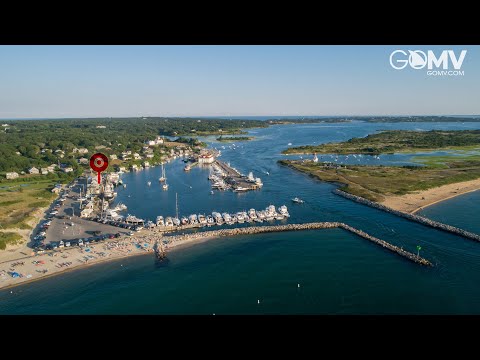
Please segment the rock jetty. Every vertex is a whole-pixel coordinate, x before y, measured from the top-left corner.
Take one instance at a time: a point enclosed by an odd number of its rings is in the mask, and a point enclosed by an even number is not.
[[[406,213],[401,211],[396,210],[372,201],[366,199],[362,197],[347,193],[341,190],[337,189],[332,192],[338,195],[343,197],[368,206],[402,217],[422,224],[428,226],[458,235],[476,241],[480,241],[480,235],[475,234],[462,229],[426,218],[418,215]]]
[[[229,237],[239,235],[259,234],[261,233],[290,231],[309,230],[336,228],[340,228],[353,233],[401,256],[420,265],[433,266],[428,260],[402,249],[383,240],[374,237],[362,231],[340,222],[313,222],[315,223],[293,224],[270,226],[259,226],[217,230],[169,236],[163,238],[174,243],[178,242],[180,243],[188,241],[204,240],[210,238],[214,238]]]

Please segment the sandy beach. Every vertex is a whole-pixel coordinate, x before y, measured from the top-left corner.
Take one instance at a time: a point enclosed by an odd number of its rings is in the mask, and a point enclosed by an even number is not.
[[[479,190],[480,188],[480,179],[473,180],[446,185],[422,191],[400,196],[387,196],[382,205],[404,212],[410,213],[412,214],[424,208],[445,200],[467,193]]]
[[[342,228],[374,242],[414,261],[423,265],[430,264],[428,261],[379,239],[373,237],[361,231],[342,223],[334,222],[318,222],[312,223],[263,226],[253,226],[241,228],[223,229],[213,229],[209,231],[165,236],[163,232],[157,229],[149,230],[140,233],[82,247],[65,248],[59,249],[0,263],[0,289],[11,287],[52,276],[70,270],[104,262],[136,255],[149,254],[154,262],[154,254],[157,246],[163,246],[167,252],[175,248],[180,248],[213,239],[227,239],[239,235],[247,235],[271,232]]]

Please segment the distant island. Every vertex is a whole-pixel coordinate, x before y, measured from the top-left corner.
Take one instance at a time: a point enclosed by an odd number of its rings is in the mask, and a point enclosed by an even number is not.
[[[361,154],[378,155],[384,153],[425,151],[439,149],[468,149],[476,146],[480,146],[480,130],[440,131],[441,130],[420,131],[392,130],[369,135],[363,138],[353,138],[345,142],[303,146],[288,148],[281,153],[286,154],[301,154],[324,153],[347,154]]]
[[[348,123],[352,122],[352,119],[340,118],[281,118],[277,119],[271,119],[267,120],[268,124],[272,125],[287,124],[297,124],[320,123]]]
[[[228,137],[221,136],[215,139],[218,141],[224,142],[243,141],[249,141],[254,139],[255,138],[250,136],[246,136]]]
[[[348,117],[351,119],[375,123],[386,123],[409,122],[480,122],[480,115],[471,117],[463,116],[370,116]]]

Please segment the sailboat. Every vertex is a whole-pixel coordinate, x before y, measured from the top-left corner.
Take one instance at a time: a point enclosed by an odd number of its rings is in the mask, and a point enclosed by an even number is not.
[[[159,179],[160,182],[164,182],[166,181],[165,172],[164,166],[162,162],[162,175]]]
[[[162,186],[163,190],[168,190],[167,178],[166,177],[165,171],[163,167],[163,166],[162,164],[162,169],[163,173],[162,175],[164,183]]]

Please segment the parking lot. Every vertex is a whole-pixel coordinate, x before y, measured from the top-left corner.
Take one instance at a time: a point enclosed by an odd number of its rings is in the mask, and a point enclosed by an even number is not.
[[[78,239],[90,239],[91,242],[94,239],[108,238],[118,233],[122,235],[129,233],[129,230],[106,224],[85,219],[79,217],[80,212],[79,201],[75,199],[80,195],[80,185],[73,185],[71,189],[67,188],[60,195],[59,199],[54,202],[51,209],[47,213],[47,217],[41,221],[39,226],[34,233],[35,236],[32,244],[34,248],[43,245],[49,248],[52,244],[57,244],[61,241],[68,241],[74,246]]]

